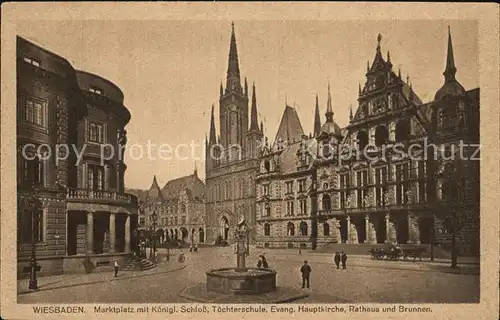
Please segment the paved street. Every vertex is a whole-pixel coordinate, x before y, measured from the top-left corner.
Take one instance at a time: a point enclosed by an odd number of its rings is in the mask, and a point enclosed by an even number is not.
[[[376,261],[365,257],[351,257],[348,261],[348,270],[337,270],[332,268],[330,256],[306,253],[299,256],[297,252],[266,250],[266,255],[271,267],[276,269],[278,273],[277,280],[278,286],[299,286],[300,275],[298,271],[303,260],[308,259],[312,268],[310,297],[299,302],[322,303],[345,302],[400,303],[417,302],[462,303],[479,301],[479,276],[471,274],[459,274],[447,273],[447,264],[437,264],[405,262]],[[168,269],[175,269],[179,266],[176,262],[162,263],[153,271],[123,275],[117,280],[112,279],[111,273],[87,276],[68,275],[59,278],[69,277],[73,279],[70,285],[56,285],[39,292],[19,295],[18,302],[23,303],[180,303],[188,302],[177,296],[184,287],[205,281],[205,270],[235,265],[235,257],[230,247],[224,248],[203,248],[196,254],[184,249],[186,256],[185,268],[177,271],[164,272]],[[256,265],[257,257],[264,250],[253,250],[252,254],[247,260],[248,265]],[[82,285],[78,284],[78,277],[95,277],[93,284]],[[84,279],[81,283],[92,282]],[[46,283],[50,283],[51,278],[47,278]],[[101,277],[102,282],[96,282]]]

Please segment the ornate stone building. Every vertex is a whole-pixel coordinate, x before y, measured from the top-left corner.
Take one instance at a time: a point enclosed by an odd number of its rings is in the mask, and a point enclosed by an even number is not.
[[[209,138],[206,139],[206,159],[205,163],[207,192],[206,207],[207,241],[214,242],[218,236],[225,240],[231,241],[230,229],[235,227],[239,216],[245,215],[250,228],[250,242],[255,241],[255,176],[259,167],[258,156],[259,144],[263,136],[263,126],[258,126],[256,94],[255,86],[252,87],[252,97],[250,117],[248,108],[249,98],[248,87],[246,77],[243,86],[241,81],[235,34],[233,25],[231,35],[226,83],[226,87],[220,86],[219,109],[219,134],[217,135],[215,125],[214,106],[212,109]]]
[[[17,43],[17,190],[18,203],[17,222],[18,276],[29,275],[29,264],[32,242],[35,242],[37,260],[42,274],[51,274],[67,272],[84,272],[83,261],[89,258],[94,267],[109,265],[114,258],[125,262],[130,256],[135,240],[132,231],[137,223],[137,197],[124,193],[124,174],[126,167],[123,158],[126,142],[125,127],[130,119],[130,113],[123,104],[124,96],[118,87],[102,77],[82,71],[75,70],[67,60],[18,36]]]
[[[141,229],[148,230],[152,227],[151,214],[156,211],[157,217],[156,235],[160,243],[173,239],[181,240],[187,243],[203,243],[206,241],[205,222],[205,184],[198,176],[196,168],[192,175],[175,179],[166,183],[162,190],[159,186],[155,175],[150,190],[129,190],[140,198],[139,224]]]
[[[293,142],[283,150],[264,150],[260,160],[262,169],[257,179],[257,189],[264,193],[258,199],[261,206],[258,210],[258,246],[294,247],[333,243],[372,244],[379,243],[424,244],[435,243],[447,249],[452,241],[451,233],[456,235],[460,250],[463,254],[479,254],[479,163],[477,151],[479,140],[479,89],[465,90],[455,78],[456,68],[454,62],[452,40],[449,34],[443,85],[437,92],[433,101],[424,104],[413,90],[411,84],[393,71],[389,51],[386,59],[382,56],[380,34],[373,62],[367,66],[366,83],[359,87],[358,109],[353,117],[351,110],[349,126],[341,130],[333,119],[333,107],[329,89],[325,124],[320,128],[317,104],[314,134],[316,143],[303,139],[304,147],[300,148]],[[289,158],[313,159],[314,165],[306,170],[300,166],[283,169],[287,153]],[[317,199],[313,208],[307,207],[305,214],[295,209],[297,201],[308,203]],[[293,186],[297,183],[304,183],[302,190],[309,188],[309,193],[304,192],[299,196]]]

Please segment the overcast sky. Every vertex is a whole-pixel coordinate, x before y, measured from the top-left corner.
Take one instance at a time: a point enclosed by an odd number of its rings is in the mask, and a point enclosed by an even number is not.
[[[335,121],[342,127],[347,125],[349,105],[357,108],[358,82],[364,83],[367,61],[373,62],[379,32],[382,36],[381,47],[385,59],[389,49],[395,72],[400,68],[404,79],[409,76],[414,89],[424,102],[430,101],[442,84],[447,42],[447,27],[451,26],[458,79],[467,90],[479,86],[478,63],[477,24],[472,21],[235,21],[235,28],[241,75],[256,84],[259,121],[264,120],[265,134],[273,141],[284,108],[286,95],[289,105],[295,104],[304,129],[308,133],[312,130],[316,92],[319,96],[321,118],[324,123],[328,80],[331,85]],[[148,139],[152,145],[167,144],[174,148],[181,144],[197,143],[196,158],[202,159],[202,147],[204,136],[208,133],[211,105],[216,103],[216,123],[218,132],[218,103],[220,82],[225,80],[232,21],[95,21],[49,21],[18,24],[18,34],[67,59],[75,68],[97,74],[114,82],[124,93],[126,106],[133,115],[128,126],[128,146],[140,144],[146,151]],[[146,157],[135,159],[127,152],[126,186],[132,188],[148,188],[155,173],[161,186],[169,180],[192,173],[195,161],[189,155],[188,149],[183,149],[182,156],[190,159],[153,160]],[[204,179],[204,163],[197,159],[198,173]]]

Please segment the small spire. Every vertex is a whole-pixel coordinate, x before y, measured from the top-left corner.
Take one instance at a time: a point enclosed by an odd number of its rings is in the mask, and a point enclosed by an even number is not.
[[[351,102],[350,107],[349,120],[352,121],[353,119],[353,113],[352,104]]]
[[[287,95],[285,92],[285,107],[288,106],[287,99]]]
[[[248,95],[248,90],[247,77],[245,77],[244,88],[244,93],[247,97]]]
[[[334,112],[333,112],[331,96],[330,89],[330,84],[328,81],[328,91],[327,106],[327,110],[325,114],[326,116],[327,122],[332,122],[333,120],[333,116]]]
[[[258,124],[257,105],[256,100],[256,96],[255,83],[253,83],[252,90],[252,97],[251,114],[251,118],[250,131],[254,130],[257,131],[259,130]]]
[[[361,95],[362,90],[361,89],[361,85],[362,84],[358,83],[359,89],[358,90],[358,94]]]
[[[318,136],[320,134],[321,128],[321,122],[320,118],[319,109],[318,95],[316,93],[316,103],[315,108],[314,127],[314,136]]]
[[[406,83],[409,84],[409,80],[410,78],[408,74],[406,78]]]
[[[398,78],[401,79],[401,71],[399,67],[398,70]]]
[[[388,51],[387,54],[387,61],[390,62],[391,62],[390,53],[390,51]]]
[[[260,128],[262,135],[264,132],[264,128],[262,120],[261,119]]]
[[[368,59],[367,64],[367,72],[371,71],[370,70],[370,63]]]
[[[222,98],[223,94],[223,86],[222,81],[221,79],[220,88],[220,95]]]
[[[214,104],[212,104],[211,116],[210,125],[210,136],[209,145],[217,144],[216,139],[215,120],[214,115]]]
[[[448,46],[447,50],[446,67],[444,72],[442,73],[445,77],[445,81],[451,81],[455,80],[455,75],[457,70],[455,66],[453,49],[451,33],[451,29],[449,25],[448,28]]]
[[[379,32],[377,39],[378,44],[377,47],[377,51],[380,51],[381,47],[380,42],[381,44],[382,37],[380,33]]]
[[[197,165],[195,160],[194,165],[194,176],[197,176]]]

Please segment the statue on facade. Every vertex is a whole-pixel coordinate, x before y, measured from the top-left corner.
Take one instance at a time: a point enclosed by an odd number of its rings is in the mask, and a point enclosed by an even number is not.
[[[119,153],[120,158],[118,159],[123,160],[124,153],[125,151],[125,147],[127,143],[127,131],[124,129],[118,129],[117,132],[117,143],[119,148],[120,154]]]

